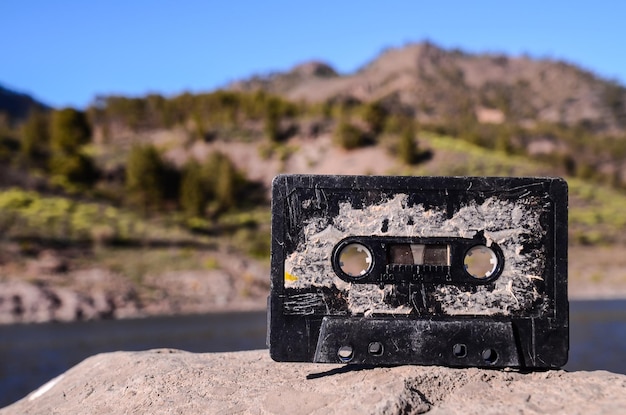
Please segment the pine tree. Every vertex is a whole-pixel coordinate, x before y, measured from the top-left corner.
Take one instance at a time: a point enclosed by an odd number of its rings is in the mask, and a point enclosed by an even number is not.
[[[49,117],[42,111],[35,109],[30,113],[21,130],[21,153],[30,165],[40,161],[44,161],[46,155],[48,154],[50,142],[50,128]]]
[[[184,168],[181,185],[179,202],[181,206],[187,215],[194,217],[202,216],[206,207],[209,189],[207,182],[203,177],[201,166],[194,160],[190,160]]]
[[[160,208],[163,204],[165,196],[164,184],[166,173],[166,166],[160,155],[154,146],[150,145],[136,145],[131,149],[126,166],[126,182],[127,200],[132,204],[136,204],[142,206],[146,211]]]
[[[202,176],[208,188],[209,202],[213,213],[218,214],[229,210],[238,206],[238,202],[239,194],[244,187],[246,182],[243,176],[227,156],[219,152],[214,152],[209,156],[207,160],[202,166]]]
[[[92,186],[98,178],[98,171],[92,159],[86,155],[81,153],[67,154],[60,152],[53,154],[50,160],[50,169],[53,174],[63,177],[70,183],[80,185]]]
[[[417,147],[415,141],[415,131],[413,123],[409,123],[405,127],[400,135],[397,149],[398,157],[405,163],[410,165],[416,163],[418,154]]]
[[[50,128],[50,143],[51,155],[49,165],[52,174],[63,178],[73,184],[90,186],[96,181],[98,174],[95,164],[91,158],[82,152],[83,146],[91,140],[91,129],[85,113],[71,108],[66,108],[52,113]]]
[[[87,118],[84,112],[78,111],[72,108],[65,108],[65,109],[53,112],[51,121],[50,140],[52,150],[56,152],[63,152],[67,154],[73,154],[77,152],[80,147],[86,144],[90,141],[91,131]]]
[[[384,129],[387,117],[387,112],[383,106],[378,102],[373,102],[365,105],[364,109],[363,118],[367,124],[372,134],[376,136],[380,134]]]
[[[347,150],[355,149],[364,145],[365,141],[362,132],[358,128],[347,121],[346,119],[342,118],[336,128],[335,133],[335,142],[343,148]]]
[[[264,120],[264,128],[266,137],[268,138],[270,142],[278,142],[280,138],[280,118],[279,107],[278,102],[274,100],[270,100],[266,105]]]
[[[235,207],[236,202],[237,180],[237,173],[232,163],[228,158],[224,157],[220,161],[217,173],[214,191],[215,193],[215,199],[219,212],[227,211]]]

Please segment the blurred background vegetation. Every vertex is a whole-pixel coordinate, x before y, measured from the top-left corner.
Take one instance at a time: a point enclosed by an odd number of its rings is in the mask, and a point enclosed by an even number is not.
[[[398,160],[396,171],[405,174],[475,175],[559,175],[568,177],[574,202],[571,215],[573,243],[604,243],[621,242],[618,228],[623,226],[626,215],[619,213],[626,184],[620,176],[604,174],[584,159],[590,153],[606,153],[622,159],[626,148],[626,139],[599,135],[581,126],[574,128],[544,122],[530,129],[511,123],[481,124],[470,113],[454,122],[421,124],[410,115],[386,109],[380,102],[325,102],[317,105],[291,101],[259,90],[253,93],[220,90],[205,94],[184,94],[170,98],[154,95],[138,98],[116,96],[100,97],[86,110],[33,108],[24,119],[3,117],[0,157],[5,168],[19,173],[20,179],[11,183],[5,178],[0,195],[0,215],[4,238],[27,237],[60,243],[89,240],[101,244],[122,244],[133,238],[173,238],[166,232],[144,232],[145,221],[160,220],[181,231],[210,233],[219,227],[223,218],[269,208],[265,183],[251,181],[224,153],[216,150],[201,158],[190,157],[176,164],[164,157],[169,145],[145,140],[145,132],[178,129],[183,132],[184,141],[180,146],[190,148],[196,142],[236,141],[261,143],[260,158],[288,158],[288,139],[301,133],[300,128],[307,123],[332,133],[334,146],[346,151],[367,147],[378,147]],[[571,144],[569,154],[528,155],[520,137],[546,135]],[[452,162],[431,166],[428,162],[434,154],[447,154]]]
[[[6,272],[37,282],[43,277],[28,272],[28,262],[52,250],[68,268],[103,267],[136,283],[141,293],[144,276],[182,269],[228,269],[233,277],[248,281],[240,290],[245,296],[259,280],[267,287],[270,241],[269,187],[272,175],[282,172],[319,172],[318,165],[327,159],[355,165],[353,173],[417,175],[564,176],[570,185],[570,244],[581,246],[622,246],[626,241],[622,231],[626,225],[626,177],[623,173],[626,139],[626,90],[618,84],[603,81],[599,85],[602,108],[608,109],[614,127],[582,119],[566,122],[549,122],[523,101],[529,86],[523,83],[488,83],[470,94],[460,72],[440,67],[428,83],[445,85],[432,107],[423,103],[412,107],[395,98],[363,99],[338,94],[319,100],[296,99],[272,85],[303,83],[298,67],[290,73],[276,75],[208,93],[184,94],[168,97],[152,94],[141,97],[99,96],[86,108],[51,108],[19,94],[0,103],[0,245],[0,264]],[[262,264],[255,281],[247,271],[236,270],[224,259],[233,257]],[[314,72],[314,80],[342,79],[331,69]],[[358,161],[373,153],[377,171]],[[497,120],[485,120],[476,109],[495,111]],[[468,57],[452,50],[448,55],[459,58]],[[149,288],[142,296],[148,302],[151,295]],[[549,149],[537,151],[536,142]],[[498,65],[500,57],[487,57]],[[554,70],[563,70],[557,62]]]

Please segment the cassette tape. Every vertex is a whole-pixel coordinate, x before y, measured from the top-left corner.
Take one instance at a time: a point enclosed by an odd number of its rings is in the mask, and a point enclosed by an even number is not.
[[[567,289],[567,183],[559,178],[342,176],[282,175],[275,177],[272,187],[271,289],[268,304],[268,344],[272,359],[282,361],[383,365],[406,364],[489,367],[556,368],[566,364],[569,346],[569,327]]]

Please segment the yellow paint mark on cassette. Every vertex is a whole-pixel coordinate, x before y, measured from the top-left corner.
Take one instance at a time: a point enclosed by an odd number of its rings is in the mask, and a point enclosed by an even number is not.
[[[299,278],[293,275],[288,272],[285,272],[285,281],[297,281],[298,279]]]

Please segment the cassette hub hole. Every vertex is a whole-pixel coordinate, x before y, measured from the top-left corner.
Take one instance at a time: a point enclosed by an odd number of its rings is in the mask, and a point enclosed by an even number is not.
[[[383,347],[382,343],[378,342],[371,342],[368,347],[368,352],[373,355],[376,356],[380,356],[382,355],[384,350]]]
[[[482,245],[478,245],[469,249],[466,254],[464,260],[464,265],[467,272],[473,277],[479,279],[489,278],[495,271],[498,265],[498,259],[494,251],[489,247]]]
[[[453,353],[457,358],[461,358],[466,357],[467,353],[467,348],[465,344],[455,344],[453,347]]]
[[[370,250],[362,244],[356,243],[350,243],[341,249],[339,256],[339,266],[342,271],[349,276],[357,278],[365,275],[369,272],[372,265],[372,254]]]
[[[484,349],[481,355],[484,361],[489,364],[492,365],[496,363],[498,359],[498,355],[496,351],[494,349],[488,348],[489,349]]]
[[[341,361],[345,362],[349,362],[353,357],[353,350],[352,346],[348,345],[345,345],[340,347],[337,353]]]

